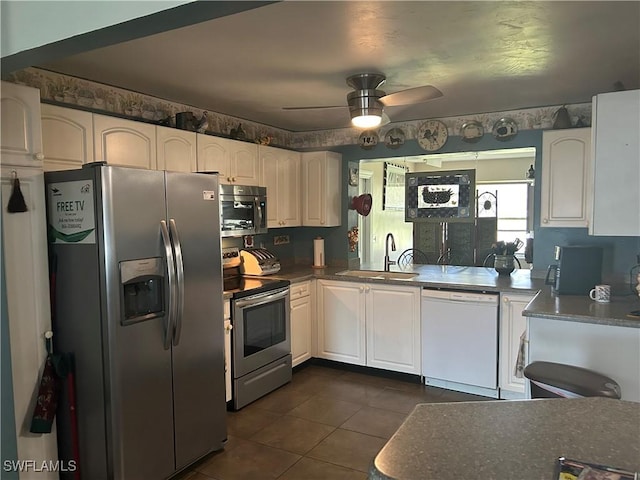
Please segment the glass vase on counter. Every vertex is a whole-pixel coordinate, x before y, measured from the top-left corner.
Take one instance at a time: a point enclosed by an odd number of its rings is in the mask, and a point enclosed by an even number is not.
[[[509,275],[515,268],[515,260],[513,255],[495,255],[494,262],[494,267],[497,272],[501,275]]]

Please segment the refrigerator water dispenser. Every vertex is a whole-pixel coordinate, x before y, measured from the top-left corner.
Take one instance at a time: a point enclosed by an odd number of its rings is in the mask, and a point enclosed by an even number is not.
[[[121,291],[123,302],[121,325],[127,325],[156,318],[164,315],[164,274],[163,263],[160,258],[147,258],[143,259],[120,262]]]

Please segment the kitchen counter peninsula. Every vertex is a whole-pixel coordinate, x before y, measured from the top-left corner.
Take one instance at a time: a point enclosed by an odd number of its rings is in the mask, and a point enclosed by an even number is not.
[[[369,480],[420,480],[465,478],[490,479],[553,480],[558,457],[563,456],[571,459],[600,464],[636,471],[640,470],[640,404],[604,398],[584,398],[580,399],[547,399],[504,401],[419,404],[373,460],[369,473]]]
[[[624,291],[624,287],[614,290],[610,303],[599,303],[592,300],[586,295],[555,295],[547,288],[541,290],[523,312],[524,316],[568,321],[573,322],[589,323],[636,328],[640,328],[640,317],[629,316],[629,312],[640,310],[640,298],[636,295],[615,295],[616,291]]]

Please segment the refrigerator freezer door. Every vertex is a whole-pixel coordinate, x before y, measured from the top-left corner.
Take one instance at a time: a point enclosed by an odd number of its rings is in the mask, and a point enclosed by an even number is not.
[[[214,175],[166,172],[167,216],[177,257],[181,255],[183,266],[183,284],[179,287],[181,298],[182,316],[177,320],[172,350],[173,364],[176,469],[179,469],[211,451],[221,449],[226,438],[226,410],[224,374],[224,328],[222,294],[222,275],[219,215],[218,178]]]
[[[107,374],[107,402],[112,406],[107,421],[108,455],[112,460],[114,478],[167,478],[175,471],[171,361],[171,350],[164,347],[169,285],[165,281],[164,290],[165,314],[149,320],[126,325],[120,321],[124,311],[119,264],[124,262],[137,259],[157,257],[165,264],[165,255],[160,232],[160,221],[166,218],[164,172],[113,167],[101,167],[99,176],[102,186],[101,214],[104,246],[105,284],[102,295],[106,303],[106,314],[103,329],[107,344],[104,349]]]

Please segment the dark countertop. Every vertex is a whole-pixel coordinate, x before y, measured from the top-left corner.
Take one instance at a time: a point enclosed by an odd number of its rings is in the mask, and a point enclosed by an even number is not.
[[[549,399],[419,404],[374,459],[369,472],[369,480],[491,479],[552,480],[558,457],[563,456],[572,459],[636,471],[640,470],[640,403],[602,398],[584,398],[580,399]]]
[[[536,292],[545,285],[542,279],[532,279],[529,270],[516,270],[509,275],[499,275],[493,268],[477,267],[429,265],[419,265],[412,268],[400,269],[396,267],[391,267],[391,272],[413,272],[418,274],[415,278],[407,280],[375,279],[341,275],[336,274],[347,269],[343,267],[327,267],[323,269],[317,269],[309,267],[285,266],[272,277],[287,279],[293,283],[313,279],[326,279],[346,281],[378,283],[435,288],[451,288],[475,291],[510,292]],[[382,271],[378,266],[361,265],[361,270],[373,270]]]
[[[598,303],[592,300],[586,295],[555,295],[546,287],[536,295],[523,312],[523,316],[555,319],[585,323],[593,323],[636,328],[640,328],[640,317],[632,317],[627,314],[634,310],[640,310],[640,297],[632,295],[611,295],[611,303]]]
[[[522,269],[516,270],[509,275],[499,275],[493,268],[456,266],[422,265],[401,269],[396,266],[391,266],[391,272],[411,272],[419,274],[414,278],[401,280],[369,278],[341,275],[337,274],[348,269],[344,267],[329,267],[318,269],[307,266],[282,266],[281,271],[269,277],[288,280],[293,283],[314,279],[323,279],[344,281],[376,283],[436,288],[507,293],[538,293],[523,312],[524,316],[550,318],[569,321],[640,328],[640,317],[630,318],[627,314],[633,310],[640,310],[640,298],[632,295],[615,295],[615,291],[610,304],[600,304],[590,300],[588,296],[560,295],[553,294],[550,287],[545,285],[543,279],[531,278],[530,271]],[[382,271],[378,266],[362,265],[360,269]],[[627,291],[623,287],[619,291]]]

